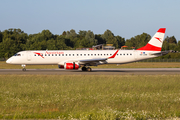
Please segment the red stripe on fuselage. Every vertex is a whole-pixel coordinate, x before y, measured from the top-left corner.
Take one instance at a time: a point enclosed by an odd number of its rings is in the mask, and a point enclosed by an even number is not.
[[[161,51],[161,47],[157,47],[152,45],[148,43],[147,45],[136,50],[142,50],[155,51]]]

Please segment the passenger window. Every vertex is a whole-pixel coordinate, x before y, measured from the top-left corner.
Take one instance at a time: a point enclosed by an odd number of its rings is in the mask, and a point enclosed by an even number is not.
[[[128,55],[128,54],[127,53],[127,55]]]
[[[64,54],[61,55],[64,56]]]
[[[57,56],[57,54],[54,55]]]
[[[89,57],[89,54],[88,55]]]
[[[44,55],[47,56],[47,54]]]
[[[67,54],[66,55],[67,57]]]
[[[60,53],[59,56],[61,55]]]
[[[78,57],[78,54],[77,55]]]
[[[36,56],[36,54],[33,55]]]
[[[47,55],[50,56],[50,54]]]
[[[93,56],[93,54],[90,55]]]
[[[82,54],[79,55],[82,56]]]
[[[71,54],[68,55],[71,56]]]
[[[54,56],[54,54],[51,55]]]
[[[125,55],[124,53],[123,55]]]
[[[86,54],[83,55],[86,56]]]
[[[96,54],[93,55],[96,56]]]
[[[106,55],[105,53],[104,56]]]
[[[73,55],[74,57],[74,54]]]

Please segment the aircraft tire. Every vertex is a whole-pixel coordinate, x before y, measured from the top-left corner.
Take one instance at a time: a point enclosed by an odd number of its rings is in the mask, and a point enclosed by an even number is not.
[[[91,72],[92,70],[89,66],[87,69],[88,72]]]
[[[87,71],[87,68],[86,67],[82,67],[82,71]]]

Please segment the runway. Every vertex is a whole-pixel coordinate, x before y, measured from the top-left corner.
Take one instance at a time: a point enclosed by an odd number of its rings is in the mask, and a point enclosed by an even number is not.
[[[85,72],[80,70],[82,69],[77,70],[73,70],[55,69],[28,69],[25,71],[20,70],[22,69],[0,69],[0,74],[19,74],[24,75],[28,74],[37,75],[128,75],[126,74],[131,75],[173,75],[180,74],[180,68],[129,68],[111,69],[107,68],[109,69],[92,69],[92,71],[90,72],[85,71]]]

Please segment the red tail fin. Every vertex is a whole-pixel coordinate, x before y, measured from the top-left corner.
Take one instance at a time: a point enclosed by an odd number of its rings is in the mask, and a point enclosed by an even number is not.
[[[163,41],[165,33],[166,28],[160,28],[156,33],[146,45],[147,46],[142,47],[136,50],[141,50],[156,51],[161,51]]]

